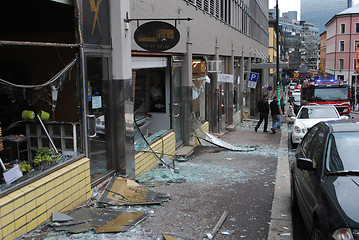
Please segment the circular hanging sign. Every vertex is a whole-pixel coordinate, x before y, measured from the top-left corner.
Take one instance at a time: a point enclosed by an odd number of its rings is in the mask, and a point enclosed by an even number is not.
[[[267,89],[268,91],[272,91],[273,89],[273,87],[272,86],[268,86]]]
[[[134,34],[134,39],[137,44],[144,49],[153,52],[161,52],[172,48],[177,45],[180,39],[180,34],[176,27],[168,23],[159,21],[148,22],[143,24],[137,28]]]

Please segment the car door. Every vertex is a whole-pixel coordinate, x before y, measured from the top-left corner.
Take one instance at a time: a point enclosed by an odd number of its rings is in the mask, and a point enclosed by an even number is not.
[[[297,169],[297,177],[298,201],[299,206],[305,222],[310,225],[312,225],[312,213],[314,208],[318,205],[318,201],[317,197],[321,195],[320,178],[322,170],[322,165],[323,157],[325,146],[325,132],[322,126],[316,124],[306,135],[303,144],[301,144],[299,157],[307,158],[312,160],[313,162],[314,171],[305,170],[301,170]]]

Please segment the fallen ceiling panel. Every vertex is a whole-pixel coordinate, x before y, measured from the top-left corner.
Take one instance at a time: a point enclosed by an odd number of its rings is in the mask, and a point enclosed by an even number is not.
[[[57,231],[65,231],[71,233],[78,233],[85,232],[93,230],[97,233],[109,233],[124,232],[146,217],[148,215],[141,212],[121,212],[114,210],[97,209],[85,208],[81,208],[70,213],[70,216],[75,220],[66,222],[53,224],[53,228]]]
[[[236,151],[240,151],[244,152],[253,151],[257,149],[254,147],[241,147],[235,146],[220,139],[215,136],[210,134],[206,132],[203,132],[203,134],[197,135],[196,136],[200,141],[202,143],[201,141],[203,140],[216,146],[224,148],[229,150]]]
[[[164,194],[154,192],[147,189],[138,185],[137,183],[132,180],[114,176],[104,191],[100,199],[99,198],[99,203],[104,203],[104,204],[124,206],[129,205],[145,205],[160,204],[164,202],[168,201],[169,197]]]

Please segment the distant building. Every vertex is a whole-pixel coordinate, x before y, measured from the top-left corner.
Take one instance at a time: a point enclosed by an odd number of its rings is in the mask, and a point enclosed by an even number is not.
[[[356,48],[359,47],[359,4],[357,4],[352,7],[335,15],[326,24],[326,60],[325,69],[326,73],[333,74],[335,78],[345,80],[352,86],[357,75],[355,72],[356,66]]]
[[[312,70],[317,69],[318,61],[318,52],[319,46],[318,29],[313,26],[313,24],[303,21],[298,21],[296,18],[296,11],[285,13],[282,14],[286,17],[279,17],[279,23],[280,27],[283,37],[283,52],[281,55],[282,61],[288,61],[289,65],[287,69],[287,73],[299,70],[299,66],[302,69]],[[273,9],[269,9],[269,14],[275,10]]]
[[[319,33],[325,32],[325,24],[336,14],[346,9],[351,7],[353,0],[317,0],[315,1],[311,0],[301,0],[301,20],[312,23],[315,27],[319,29]]]
[[[297,20],[297,11],[287,11],[289,12],[282,13],[282,17],[285,18],[292,20]]]
[[[327,33],[325,30],[320,36],[320,58],[319,71],[321,74],[324,70],[325,72],[326,64],[326,43]]]

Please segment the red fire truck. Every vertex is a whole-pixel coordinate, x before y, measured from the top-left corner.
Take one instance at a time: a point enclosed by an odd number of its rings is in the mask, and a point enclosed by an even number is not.
[[[318,79],[312,82],[308,82],[302,85],[301,94],[301,99],[302,105],[315,104],[321,105],[322,104],[331,104],[335,106],[341,115],[346,115],[350,113],[351,109],[350,110],[349,89],[348,84],[341,80],[327,79]]]

